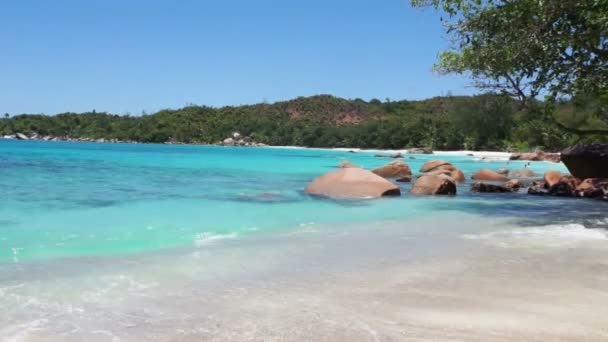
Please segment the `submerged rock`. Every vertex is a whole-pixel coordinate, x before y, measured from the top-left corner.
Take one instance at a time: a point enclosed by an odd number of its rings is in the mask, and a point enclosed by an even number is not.
[[[410,191],[412,194],[421,195],[456,195],[456,186],[455,182],[451,177],[444,175],[423,175],[418,178]]]
[[[392,155],[376,154],[375,157],[378,158],[392,158],[396,159],[398,158],[402,158],[404,157],[402,153],[398,152],[399,153],[391,154]]]
[[[562,160],[570,172],[572,176],[583,179],[594,178],[608,178],[608,144],[601,144],[582,145],[576,145],[562,151]]]
[[[525,168],[526,169],[517,170],[509,172],[508,176],[511,178],[531,178],[536,176],[536,175],[532,170]]]
[[[481,182],[476,182],[472,184],[471,188],[471,192],[490,193],[498,193],[511,192],[511,190],[510,190],[504,186],[496,185],[492,184],[488,184]]]
[[[386,178],[394,178],[405,179],[410,178],[407,181],[411,180],[412,173],[410,168],[408,164],[399,160],[397,160],[378,168],[371,171],[379,176]]]
[[[400,196],[400,188],[391,182],[369,171],[359,168],[345,168],[340,170],[328,173],[318,177],[314,180],[304,189],[307,194],[335,198],[354,199],[371,198],[376,198],[384,196]]]
[[[361,167],[355,164],[349,161],[343,161],[339,163],[338,167],[341,168],[358,168]]]
[[[488,169],[483,169],[473,175],[472,179],[476,180],[495,181],[506,181],[509,179],[508,178],[493,171]]]

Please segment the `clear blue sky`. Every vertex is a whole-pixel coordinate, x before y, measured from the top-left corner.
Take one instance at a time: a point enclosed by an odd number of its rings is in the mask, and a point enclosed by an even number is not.
[[[0,6],[0,113],[52,113],[91,110],[138,114],[143,110],[151,112],[164,108],[175,108],[190,103],[218,106],[273,101],[318,94],[330,94],[348,98],[417,99],[450,93],[467,94],[474,92],[464,78],[436,76],[431,70],[438,52],[449,45],[437,15],[433,10],[418,10],[410,8],[408,0],[74,0],[19,0],[2,2]]]

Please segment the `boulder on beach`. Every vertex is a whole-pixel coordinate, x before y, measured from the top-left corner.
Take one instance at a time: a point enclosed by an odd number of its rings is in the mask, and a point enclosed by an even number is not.
[[[448,176],[444,175],[423,175],[418,178],[410,191],[410,193],[418,195],[456,195],[456,186],[455,181]]]
[[[560,162],[560,155],[561,154],[557,153],[531,152],[533,153],[515,153],[510,156],[509,160],[532,161],[548,161],[558,163]]]
[[[16,139],[21,140],[29,140],[29,139],[25,134],[21,133],[16,133],[15,135]]]
[[[476,182],[472,184],[471,188],[471,192],[488,193],[497,193],[512,192],[507,187],[498,185],[491,184],[487,184],[482,182]]]
[[[421,167],[420,172],[426,173],[431,171],[441,166],[448,165],[452,165],[448,162],[443,160],[432,160],[427,162]]]
[[[352,199],[377,198],[384,196],[400,196],[400,189],[395,184],[377,175],[370,171],[359,168],[345,168],[337,171],[331,172],[318,177],[311,182],[305,189],[305,193],[313,195],[333,198]]]
[[[534,177],[537,175],[530,169],[524,168],[524,169],[512,171],[508,173],[508,176],[511,178],[529,178]]]
[[[343,161],[339,163],[338,167],[341,168],[358,168],[361,167],[355,164],[349,161]]]
[[[582,179],[597,178],[608,178],[608,144],[599,144],[581,145],[576,145],[562,151],[562,160],[570,172],[572,176]]]
[[[378,168],[371,171],[379,176],[386,178],[397,178],[402,179],[407,178],[411,179],[412,172],[408,164],[400,160],[397,160]]]
[[[493,171],[488,169],[481,169],[479,172],[475,173],[472,177],[472,179],[476,180],[489,181],[506,181],[509,179],[508,178]]]
[[[562,173],[555,171],[545,171],[543,179],[547,187],[551,187],[559,182],[562,177]]]
[[[413,154],[433,154],[433,150],[431,148],[425,147],[421,147],[423,148],[413,148],[408,150],[408,153]]]

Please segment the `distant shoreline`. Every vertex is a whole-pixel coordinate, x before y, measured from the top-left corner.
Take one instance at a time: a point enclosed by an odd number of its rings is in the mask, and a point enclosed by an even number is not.
[[[221,144],[188,143],[180,142],[150,143],[146,142],[113,140],[84,138],[55,139],[47,139],[35,138],[21,139],[13,137],[3,136],[0,140],[21,141],[58,142],[74,142],[103,144],[107,143],[120,144],[145,144],[168,145],[208,146],[227,147],[258,148],[284,149],[334,151],[358,153],[394,154],[413,155],[425,155],[448,156],[470,156],[476,158],[487,160],[507,161],[515,152],[497,151],[485,151],[463,150],[448,151],[434,150],[432,154],[409,153],[410,149],[370,149],[351,147],[317,147],[295,146],[276,146],[260,144],[261,145],[239,146],[229,146]]]
[[[426,155],[449,156],[470,156],[489,159],[502,160],[508,160],[512,154],[511,152],[495,151],[483,151],[461,150],[456,151],[433,151],[433,153]],[[389,153],[416,154],[414,153],[409,153],[409,149],[372,149],[350,148],[333,148],[313,147],[291,146],[266,146],[267,148],[284,149],[297,149],[320,150],[348,152],[363,153]]]

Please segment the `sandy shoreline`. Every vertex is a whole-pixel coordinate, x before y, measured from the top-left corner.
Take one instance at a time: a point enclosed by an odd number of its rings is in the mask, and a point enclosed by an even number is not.
[[[287,149],[310,150],[335,151],[365,153],[377,153],[381,154],[383,153],[387,154],[396,153],[408,154],[409,149],[371,149],[349,148],[320,148],[293,146],[266,146],[263,148]],[[508,152],[492,151],[479,151],[461,150],[459,151],[433,151],[432,155],[443,156],[470,156],[478,158],[484,158],[498,160],[508,160],[512,153]]]
[[[533,228],[530,234],[523,233],[508,220],[466,215],[408,221],[379,222],[375,225],[346,226],[329,231],[313,226],[248,241],[225,240],[181,253],[160,253],[109,260],[73,260],[66,265],[46,265],[43,272],[19,272],[20,277],[0,284],[0,302],[5,309],[5,318],[0,318],[0,336],[17,341],[77,340],[184,341],[494,341],[531,340],[539,341],[604,340],[608,337],[608,239],[606,231],[573,227],[578,239],[561,233],[562,225]],[[45,277],[52,279],[51,288],[43,287]],[[442,231],[429,231],[442,224]]]

